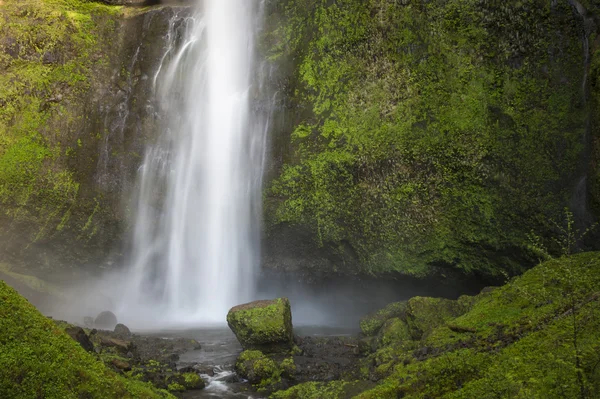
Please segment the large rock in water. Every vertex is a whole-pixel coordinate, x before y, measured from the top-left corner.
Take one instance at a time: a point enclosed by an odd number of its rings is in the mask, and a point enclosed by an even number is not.
[[[288,298],[279,298],[272,300],[265,300],[257,301],[233,307],[229,312],[227,316],[227,321],[229,326],[244,349],[256,349],[267,352],[274,352],[287,350],[292,348],[293,344],[293,339],[292,318],[290,304]]]

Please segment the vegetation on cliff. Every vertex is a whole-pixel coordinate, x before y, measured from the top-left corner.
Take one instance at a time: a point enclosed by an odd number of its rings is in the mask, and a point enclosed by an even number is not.
[[[51,320],[45,317],[14,290],[0,280],[0,368],[0,398],[31,398],[38,397],[62,399],[67,398],[172,398],[166,391],[158,391],[148,384],[139,381],[129,380],[109,370],[102,362],[86,351]]]
[[[76,171],[69,167],[82,143],[77,130],[85,123],[84,105],[85,95],[91,86],[92,68],[99,69],[109,63],[101,51],[101,34],[114,29],[116,23],[109,18],[119,10],[104,5],[83,1],[67,0],[19,1],[7,0],[0,7],[0,203],[3,209],[2,219],[33,228],[32,236],[25,239],[33,241],[52,236],[74,222],[73,229],[86,238],[95,233],[92,222],[98,206],[98,200],[87,198],[78,205],[80,184]],[[73,213],[77,216],[73,222]]]
[[[378,0],[363,1],[287,0],[274,3],[271,14],[282,22],[267,38],[272,59],[295,68],[285,86],[295,127],[291,140],[291,152],[285,156],[282,171],[270,187],[271,224],[290,223],[309,227],[319,245],[327,245],[342,255],[350,245],[364,272],[396,271],[417,276],[431,274],[436,267],[497,276],[518,271],[527,265],[527,235],[532,231],[543,237],[553,230],[550,221],[558,218],[585,166],[581,164],[586,118],[586,106],[582,87],[585,73],[584,22],[567,0],[552,2],[537,0],[510,2],[495,0],[456,0],[383,2]]]
[[[487,289],[475,297],[462,297],[455,302],[429,298],[412,298],[402,312],[379,312],[370,318],[380,320],[387,315],[399,326],[412,332],[409,339],[405,333],[389,340],[382,339],[387,333],[385,325],[368,330],[361,349],[367,354],[360,367],[364,381],[376,381],[377,387],[360,391],[361,381],[351,379],[324,383],[305,383],[274,394],[273,398],[378,398],[516,398],[595,398],[600,392],[600,342],[597,337],[600,325],[600,253],[586,253],[545,262],[497,289]]]

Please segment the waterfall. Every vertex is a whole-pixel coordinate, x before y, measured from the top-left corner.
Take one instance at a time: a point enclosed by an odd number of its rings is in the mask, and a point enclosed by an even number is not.
[[[255,278],[259,260],[261,197],[261,184],[268,115],[252,104],[262,91],[260,64],[256,62],[255,39],[260,26],[262,5],[258,1],[240,0],[200,0],[192,16],[174,16],[167,36],[165,52],[154,76],[155,95],[158,106],[157,120],[162,126],[162,135],[147,148],[132,208],[135,214],[130,265],[119,306],[120,317],[136,326],[149,319],[177,323],[224,323],[226,314],[230,307],[252,298]]]

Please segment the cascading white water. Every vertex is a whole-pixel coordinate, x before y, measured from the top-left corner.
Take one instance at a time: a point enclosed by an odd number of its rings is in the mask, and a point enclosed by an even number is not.
[[[258,259],[261,182],[267,116],[251,107],[251,101],[260,91],[260,69],[255,64],[254,38],[259,27],[261,5],[252,0],[204,0],[199,3],[194,17],[174,17],[171,23],[165,55],[154,79],[163,133],[156,143],[148,148],[140,173],[133,238],[132,263],[118,311],[122,318],[135,325],[143,320],[146,326],[153,321],[181,323],[224,323],[228,308],[251,298]]]

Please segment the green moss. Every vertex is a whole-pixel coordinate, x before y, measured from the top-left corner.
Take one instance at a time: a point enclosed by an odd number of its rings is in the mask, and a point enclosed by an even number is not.
[[[186,390],[186,388],[182,385],[178,383],[170,383],[167,389],[172,392],[182,392]]]
[[[381,329],[378,337],[379,345],[382,346],[391,345],[389,344],[400,342],[411,339],[411,335],[409,327],[406,322],[399,318],[392,318],[385,322]]]
[[[289,378],[293,377],[293,376],[296,371],[296,365],[295,365],[293,357],[289,357],[289,358],[284,359],[279,366],[282,371],[282,374]]]
[[[181,375],[184,379],[185,383],[185,388],[188,389],[199,389],[204,387],[205,385],[204,381],[202,380],[198,374],[194,373],[185,373]]]
[[[334,381],[326,383],[318,382],[308,382],[297,385],[284,391],[279,391],[272,395],[271,398],[276,399],[320,399],[325,398],[330,399],[340,399],[352,397],[358,392],[363,391],[372,384],[361,381]]]
[[[253,362],[264,357],[263,353],[257,350],[244,350],[238,357],[236,361],[235,367],[237,372],[241,375],[247,377],[249,372],[249,367],[252,367]]]
[[[127,398],[160,398],[172,396],[154,390],[150,385],[125,379],[109,370],[68,336],[50,320],[43,316],[30,304],[4,282],[0,282],[0,343],[2,347],[0,354],[0,366],[3,371],[0,375],[0,396],[9,398],[29,398],[34,397],[57,398],[79,398],[83,397],[98,398],[120,397]]]
[[[469,299],[463,298],[453,304],[422,298],[409,301],[407,317],[412,313],[424,315],[423,325],[430,331],[419,340],[407,341],[391,339],[362,363],[370,369],[362,373],[378,380],[377,386],[360,393],[356,398],[479,398],[593,398],[600,392],[597,365],[600,361],[599,349],[600,313],[600,253],[588,253],[549,261],[539,265],[504,286]],[[468,305],[467,312],[459,316],[443,315],[438,318],[434,312],[454,311],[456,305]]]
[[[80,220],[79,211],[95,206],[80,199],[78,175],[70,169],[68,159],[82,143],[71,130],[76,127],[81,117],[72,113],[82,104],[91,85],[91,78],[106,64],[104,46],[100,39],[110,24],[111,18],[116,18],[121,9],[93,2],[70,0],[25,0],[21,1],[6,1],[0,8],[0,19],[6,22],[0,25],[0,68],[3,72],[0,76],[0,199],[4,215],[33,229],[28,242],[42,240],[62,231],[71,223],[84,227],[86,220]]]
[[[457,301],[440,298],[418,297],[412,297],[407,304],[406,320],[411,336],[415,339],[419,339],[436,327],[443,325],[448,321],[455,318],[467,310]]]
[[[284,360],[280,366],[271,358],[259,351],[255,350],[247,350],[242,352],[236,361],[235,367],[238,374],[244,378],[248,379],[256,388],[262,391],[273,391],[281,381],[281,376],[285,373],[292,373],[295,369],[293,360],[289,359]]]
[[[291,310],[288,298],[280,298],[272,301],[260,301],[236,307],[229,311],[227,318],[228,325],[233,331],[244,348],[253,348],[267,350],[278,350],[291,348],[293,344],[293,336],[291,320]]]
[[[406,309],[406,302],[395,302],[397,303],[392,303],[372,314],[363,317],[360,321],[360,326],[362,333],[368,336],[376,335],[379,330],[388,319],[395,317],[405,317]]]
[[[359,259],[346,265],[360,265],[359,271],[376,273],[395,270],[415,277],[449,270],[498,276],[521,271],[529,265],[521,259],[528,255],[527,234],[533,230],[545,237],[553,228],[545,221],[556,218],[568,202],[580,167],[587,112],[581,89],[584,73],[581,46],[582,22],[568,3],[531,0],[512,2],[465,0],[383,2],[375,1],[284,0],[272,6],[283,17],[272,38],[272,57],[295,66],[287,97],[294,105],[292,144],[280,174],[269,188],[271,224],[297,223],[314,233],[316,245],[335,249],[341,241],[352,247]],[[348,269],[339,261],[340,272],[356,273]]]

